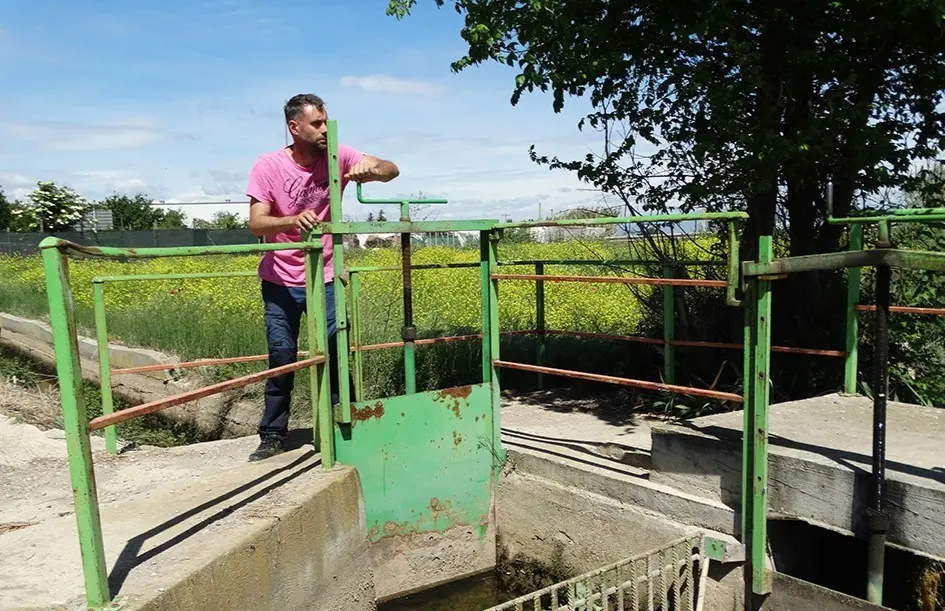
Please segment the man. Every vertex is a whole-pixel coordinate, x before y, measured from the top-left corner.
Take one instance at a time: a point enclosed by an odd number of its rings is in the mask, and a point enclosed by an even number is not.
[[[285,119],[294,143],[258,158],[250,174],[247,191],[250,201],[249,227],[254,235],[263,236],[266,242],[300,242],[302,232],[330,219],[330,209],[327,135],[327,115],[323,100],[314,94],[300,94],[291,98],[284,106]],[[259,265],[270,369],[296,361],[301,314],[306,311],[304,253],[300,249],[265,253]],[[282,452],[287,431],[291,394],[294,384],[294,373],[268,378],[265,390],[264,411],[258,428],[261,444],[249,457],[250,461],[262,460]],[[390,181],[400,174],[396,164],[360,152],[348,146],[339,145],[339,169],[342,190],[350,182]],[[338,402],[337,350],[335,345],[334,274],[331,235],[322,237],[325,268],[330,370],[332,405]]]

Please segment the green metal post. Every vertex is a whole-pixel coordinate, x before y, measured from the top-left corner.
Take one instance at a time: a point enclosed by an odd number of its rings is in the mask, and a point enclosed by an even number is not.
[[[413,311],[412,252],[411,235],[408,231],[400,233],[401,241],[401,253],[404,319],[404,323],[402,331],[404,362],[405,388],[405,394],[416,394],[416,328],[413,321]],[[400,223],[409,223],[409,201],[403,201],[401,205]]]
[[[331,237],[333,245],[332,253],[336,329],[336,337],[338,361],[337,365],[339,402],[342,407],[340,411],[340,423],[350,423],[351,419],[350,412],[347,408],[351,402],[349,381],[349,360],[350,356],[347,326],[348,321],[345,288],[342,278],[345,271],[344,258],[344,235],[333,233]],[[338,149],[337,120],[329,120],[327,127],[327,138],[329,150],[328,168],[329,175],[330,215],[331,222],[342,222],[341,191],[341,182]]]
[[[744,453],[743,462],[742,537],[747,546],[746,587],[746,609],[751,601],[750,594],[768,594],[772,586],[766,568],[767,532],[767,490],[769,381],[771,296],[770,281],[759,278],[751,278],[748,283],[745,342],[745,411],[743,434]],[[759,240],[759,263],[766,264],[771,262],[773,255],[772,236],[761,236]]]
[[[110,364],[104,294],[104,284],[100,282],[94,282],[93,287],[94,315],[97,337],[100,381],[102,404],[102,414],[106,415],[114,413],[114,407],[110,375]],[[115,424],[105,427],[106,452],[110,455],[117,455],[117,433]]]
[[[728,269],[726,297],[726,303],[730,306],[737,306],[741,305],[741,301],[737,298],[736,293],[740,278],[739,267],[739,243],[734,220],[727,223],[728,233]]]
[[[313,416],[313,440],[319,446],[323,469],[331,469],[334,464],[334,456],[332,410],[330,398],[330,377],[326,312],[327,306],[324,278],[324,258],[322,250],[313,251],[309,250],[306,254],[306,301],[307,305],[306,328],[310,350],[310,354],[324,354],[325,362],[309,368],[310,374]]]
[[[666,383],[671,384],[675,384],[675,348],[671,343],[675,338],[674,287],[666,284],[663,288],[663,315],[664,347],[664,378]],[[673,277],[674,273],[672,266],[668,265],[663,265],[663,277],[668,279]]]
[[[488,321],[490,344],[490,360],[492,395],[493,427],[493,444],[496,470],[500,469],[505,457],[501,443],[501,394],[500,377],[497,369],[491,362],[500,358],[500,336],[498,290],[498,280],[491,279],[491,275],[498,273],[498,248],[499,234],[492,231],[485,242],[487,246],[488,268],[490,276],[488,302],[489,321]]]
[[[492,360],[492,329],[491,322],[492,318],[490,294],[492,282],[490,278],[490,232],[483,230],[480,234],[480,274],[481,296],[482,338],[482,376],[483,382],[491,382],[493,373]]]
[[[861,268],[849,268],[848,277],[848,291],[846,309],[846,332],[845,349],[846,347],[844,391],[848,394],[857,394],[858,348],[858,313],[855,307],[858,303],[860,295]],[[849,251],[863,250],[863,225],[858,224],[850,227],[849,246]]]
[[[351,270],[350,275],[351,299],[351,319],[353,343],[355,350],[353,357],[355,392],[355,401],[363,401],[364,395],[363,352],[359,349],[362,345],[362,335],[361,304],[360,296],[361,274]]]
[[[538,280],[536,283],[536,319],[537,345],[536,364],[541,367],[544,363],[546,322],[545,321],[545,298],[544,281]],[[539,262],[535,264],[535,274],[540,276],[544,274],[544,263]],[[543,389],[543,374],[537,373],[537,387],[539,390]]]
[[[55,354],[68,456],[71,483],[74,495],[74,503],[88,607],[99,611],[108,604],[110,597],[93,464],[87,422],[72,296],[66,257],[55,248],[56,239],[46,238],[41,244]]]

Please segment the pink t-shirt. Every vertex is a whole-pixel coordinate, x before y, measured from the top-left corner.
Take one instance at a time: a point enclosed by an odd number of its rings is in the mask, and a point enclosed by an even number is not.
[[[248,196],[270,204],[272,216],[293,216],[305,209],[314,210],[319,221],[328,221],[330,216],[329,178],[327,156],[323,157],[312,169],[298,165],[289,155],[286,147],[259,157],[251,171],[246,192]],[[260,278],[277,284],[289,286],[305,286],[304,254],[301,250],[265,252],[258,269]],[[363,154],[348,146],[339,145],[339,164],[342,194],[348,182],[343,176],[362,158]],[[327,283],[333,279],[333,256],[331,235],[323,235],[322,241],[325,264],[324,278]],[[290,231],[265,237],[267,243],[299,242],[302,234],[297,228]]]

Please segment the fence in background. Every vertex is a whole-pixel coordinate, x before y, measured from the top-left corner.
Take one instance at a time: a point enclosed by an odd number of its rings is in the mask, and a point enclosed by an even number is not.
[[[178,247],[245,244],[257,243],[261,241],[247,229],[227,230],[185,229],[159,229],[139,231],[111,231],[91,232],[70,231],[50,233],[30,232],[0,232],[0,254],[36,254],[40,253],[39,244],[43,239],[50,236],[73,243],[87,246],[129,248]]]

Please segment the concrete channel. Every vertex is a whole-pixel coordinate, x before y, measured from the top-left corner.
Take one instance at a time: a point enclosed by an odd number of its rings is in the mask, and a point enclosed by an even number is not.
[[[347,610],[376,609],[379,602],[441,584],[438,552],[428,557],[430,571],[414,565],[409,576],[385,573],[398,565],[378,562],[378,548],[369,542],[360,474],[346,465],[324,472],[302,433],[294,450],[262,464],[244,462],[256,439],[249,435],[168,449],[146,447],[107,457],[99,444],[95,456],[110,579],[123,609],[330,609]],[[689,535],[706,535],[727,543],[725,559],[710,562],[702,595],[704,610],[732,611],[745,609],[737,495],[740,413],[709,416],[682,423],[626,414],[618,420],[581,400],[552,392],[502,397],[502,443],[509,454],[496,487],[494,518],[495,554],[561,564],[572,577]],[[0,506],[0,609],[83,609],[83,587],[64,447],[55,433],[6,420],[0,421],[0,472],[5,482],[33,479],[17,500]],[[823,528],[854,541],[863,531],[857,520],[865,452],[858,427],[869,426],[862,400],[843,396],[771,406],[771,519]],[[936,442],[945,435],[945,418],[937,410],[890,404],[890,486],[903,510],[889,545],[930,559],[945,557],[942,522],[945,490]],[[789,574],[812,548],[795,542],[799,551],[772,549],[773,591],[756,608],[771,610],[884,609]],[[37,450],[26,456],[16,454],[16,440],[35,437]],[[4,326],[5,339],[40,340],[20,325],[15,332]],[[462,578],[483,570],[477,567],[452,574]]]

